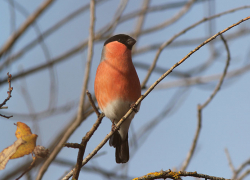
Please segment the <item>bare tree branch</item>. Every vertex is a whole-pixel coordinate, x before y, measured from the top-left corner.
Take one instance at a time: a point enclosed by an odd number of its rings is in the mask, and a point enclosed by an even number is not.
[[[93,55],[93,47],[94,35],[95,15],[95,0],[91,0],[90,3],[90,20],[89,35],[88,48],[88,52],[87,63],[85,67],[85,77],[83,85],[83,88],[80,100],[80,102],[78,110],[77,119],[76,121],[81,121],[84,110],[84,104],[86,95],[85,93],[87,89],[90,73],[90,68]],[[84,155],[87,143],[88,142],[90,138],[98,127],[101,122],[101,121],[104,116],[101,116],[103,117],[98,118],[97,122],[94,124],[92,128],[82,139],[81,146],[82,144],[85,148],[80,148],[78,154],[77,158],[77,162],[75,166],[75,170],[73,175],[73,179],[78,180],[79,175],[81,168],[81,163]]]
[[[250,165],[250,159],[247,160],[240,165],[236,170],[235,168],[235,173],[234,171],[232,179],[236,179],[240,173],[242,171],[243,171],[244,168],[248,165]],[[240,177],[241,178],[243,179],[247,174],[248,176],[248,172],[247,171],[244,173],[245,174]]]
[[[53,65],[49,67],[48,66],[50,77],[50,95],[48,109],[52,108],[54,105],[57,99],[57,95],[56,92],[57,88],[55,74],[54,70]],[[37,34],[37,36],[41,37],[40,40],[40,44],[44,54],[45,58],[47,62],[50,62],[51,58],[50,52],[48,47],[44,40],[43,35],[42,37],[41,31],[35,19],[33,25],[33,26]],[[15,2],[15,6],[17,10],[19,10],[27,19],[29,15],[29,14],[27,10],[21,5],[17,2]]]
[[[84,79],[82,92],[81,95],[78,110],[77,117],[75,121],[68,130],[67,133],[65,133],[60,142],[57,146],[53,151],[49,157],[45,162],[41,168],[36,179],[39,180],[43,177],[43,175],[51,163],[59,152],[63,146],[63,145],[73,132],[81,123],[83,119],[84,108],[83,104],[84,105],[86,95],[85,94],[88,84],[90,69],[93,53],[94,30],[95,14],[95,4],[94,0],[92,0],[90,4],[91,13],[90,18],[90,32],[88,44],[88,53],[87,62],[86,66]]]
[[[235,9],[223,12],[207,18],[204,18],[201,20],[186,28],[180,32],[175,35],[167,41],[161,45],[157,52],[152,64],[146,76],[141,85],[142,88],[144,88],[151,74],[154,69],[160,55],[163,49],[173,42],[175,39],[189,30],[206,21],[214,18],[219,17],[225,14],[234,12],[235,11],[246,8],[250,8],[250,6],[246,6],[242,7],[236,8]]]
[[[12,96],[11,95],[13,88],[12,86],[11,88],[11,83],[12,75],[8,73],[7,72],[8,79],[9,87],[7,92],[8,96],[0,105],[0,109],[5,109],[9,107],[4,107],[4,105],[8,102],[6,101],[10,101],[9,100]],[[10,115],[12,116],[8,116],[1,114],[0,115],[1,116],[8,119],[14,116]]]
[[[141,31],[140,34],[147,34],[161,29],[175,22],[179,19],[186,13],[189,11],[193,4],[196,0],[189,0],[183,8],[176,14],[170,19],[169,19],[166,21],[160,24],[155,26],[156,27],[151,27],[147,29]]]
[[[241,180],[250,174],[250,169],[246,170],[238,179],[239,180]]]
[[[216,74],[212,75],[206,76],[201,76],[186,78],[170,82],[165,83],[161,83],[156,89],[164,89],[178,87],[186,86],[190,86],[200,84],[206,84],[215,81],[219,80],[221,76],[221,74]],[[225,78],[228,79],[236,77],[242,75],[246,72],[250,71],[250,64],[243,67],[233,70],[229,71],[226,76]]]
[[[177,40],[168,45],[169,48],[181,47],[185,46],[196,45],[198,44],[205,39],[207,39],[210,37],[208,36],[209,37],[194,38],[182,40]],[[162,43],[157,43],[153,44],[152,42],[152,44],[144,46],[141,47],[136,49],[133,54],[135,55],[139,55],[148,52],[153,51],[160,48],[160,47]],[[250,30],[249,28],[243,27],[238,30],[238,31],[230,33],[231,34],[225,35],[225,37],[227,40],[228,41],[233,40],[240,37],[240,36],[244,36],[248,34],[249,34]],[[219,42],[219,40],[214,40],[217,41]]]
[[[230,180],[224,178],[218,177],[202,174],[197,173],[196,171],[194,172],[188,172],[184,171],[174,172],[169,169],[170,170],[157,172],[147,174],[147,175],[137,178],[132,179],[135,180],[144,180],[163,179],[161,178],[165,179],[167,178],[181,180],[181,177],[189,177],[204,178],[205,180],[209,179],[214,180]]]
[[[220,89],[226,75],[229,64],[231,58],[229,49],[227,43],[222,34],[220,34],[222,40],[225,46],[227,53],[227,59],[226,64],[221,77],[218,84],[215,88],[213,92],[210,96],[202,105],[198,105],[197,109],[198,111],[198,121],[197,128],[194,139],[189,152],[188,153],[187,157],[183,163],[181,169],[181,171],[185,171],[187,168],[193,156],[195,149],[196,148],[198,139],[200,134],[202,119],[202,111],[211,101]]]
[[[88,4],[81,7],[67,16],[61,20],[59,21],[48,29],[46,30],[39,36],[26,45],[19,51],[5,60],[1,66],[0,64],[0,71],[6,66],[13,62],[22,56],[37,45],[41,40],[43,40],[53,33],[61,27],[69,22],[77,16],[89,9],[89,4]],[[96,4],[99,4],[100,2],[104,2],[104,0],[96,0]]]
[[[230,168],[234,175],[235,172],[235,169],[233,165],[232,161],[227,148],[226,147],[225,152],[228,160],[229,166]]]
[[[45,0],[36,11],[26,20],[16,32],[11,35],[11,36],[7,41],[2,47],[0,50],[0,58],[1,58],[3,54],[7,52],[13,45],[15,42],[26,30],[42,13],[45,10],[49,7],[54,0]]]

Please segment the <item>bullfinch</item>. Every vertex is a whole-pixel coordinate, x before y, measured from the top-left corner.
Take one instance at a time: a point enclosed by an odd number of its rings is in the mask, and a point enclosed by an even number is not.
[[[131,51],[133,46],[136,42],[136,40],[129,36],[124,34],[119,34],[114,36],[113,36],[106,40],[102,52],[101,61],[97,69],[96,74],[94,87],[95,93],[96,98],[100,109],[112,122],[114,124],[118,123],[119,121],[126,113],[137,100],[141,95],[141,88],[139,79],[136,71],[134,66],[132,62]],[[130,124],[134,117],[135,113],[134,111],[122,124],[118,130],[114,132],[109,141],[109,145],[115,147],[116,151],[115,155],[117,163],[124,163],[128,162],[129,158],[128,132]],[[141,108],[137,105],[137,111]]]

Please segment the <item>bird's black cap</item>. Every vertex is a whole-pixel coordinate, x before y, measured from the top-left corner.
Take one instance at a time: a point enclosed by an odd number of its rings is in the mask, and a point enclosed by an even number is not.
[[[104,46],[109,43],[115,41],[117,41],[123,44],[129,49],[131,50],[133,46],[136,42],[136,40],[129,36],[125,34],[118,34],[116,35],[111,37],[105,41]]]

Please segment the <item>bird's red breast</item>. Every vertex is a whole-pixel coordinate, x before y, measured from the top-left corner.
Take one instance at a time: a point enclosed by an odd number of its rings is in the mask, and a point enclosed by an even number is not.
[[[141,89],[139,79],[131,59],[131,51],[123,44],[119,42],[115,41],[108,44],[104,47],[103,52],[103,58],[97,69],[95,81],[95,94],[99,105],[102,110],[111,102],[118,99],[131,102],[135,102],[140,97],[141,93]]]

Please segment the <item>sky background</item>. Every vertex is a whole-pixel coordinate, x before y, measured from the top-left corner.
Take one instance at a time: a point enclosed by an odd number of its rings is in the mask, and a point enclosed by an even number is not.
[[[188,86],[178,86],[177,82],[184,79],[173,72],[191,73],[195,72],[197,68],[211,57],[211,47],[219,54],[208,68],[200,73],[194,73],[192,77],[203,77],[221,74],[225,66],[227,56],[225,48],[219,37],[214,42],[203,47],[178,67],[157,86],[142,102],[140,110],[136,115],[132,123],[129,133],[131,158],[126,165],[117,165],[115,161],[115,149],[106,144],[99,152],[99,156],[90,160],[86,166],[89,167],[93,166],[111,172],[128,175],[128,179],[139,177],[151,172],[176,168],[179,169],[186,157],[192,143],[197,125],[197,105],[205,102],[211,94],[218,83],[218,79],[207,84]],[[31,127],[33,133],[38,135],[37,144],[48,147],[54,138],[70,121],[76,113],[79,99],[81,92],[87,54],[87,47],[74,55],[54,65],[53,70],[45,69],[31,74],[24,78],[18,78],[12,82],[13,89],[12,98],[7,102],[8,109],[0,112],[4,114],[13,114],[14,118],[8,119],[1,118],[0,135],[0,151],[12,144],[16,140],[15,133],[16,127],[12,124],[20,121],[24,122]],[[250,146],[248,142],[250,121],[250,85],[249,76],[249,69],[240,76],[225,80],[221,89],[212,101],[203,111],[202,127],[196,150],[187,170],[218,177],[231,178],[232,175],[225,152],[225,147],[229,151],[233,164],[237,168],[250,157]],[[3,61],[17,52],[38,36],[37,26],[42,33],[71,13],[88,3],[88,1],[73,1],[61,0],[53,3],[35,22],[36,26],[31,26],[18,40],[10,52],[1,59],[0,66],[0,80],[5,79],[8,71],[14,76],[19,73],[42,64],[60,56],[86,40],[89,34],[89,10],[84,11],[44,39],[44,43],[49,51],[46,57],[41,44],[36,45],[21,57],[7,66],[1,68]],[[157,63],[157,68],[161,68],[166,71],[201,43],[211,36],[250,15],[250,8],[231,13],[215,19],[211,24],[206,22],[190,30],[178,38],[162,52]],[[216,0],[209,3],[204,1],[195,3],[186,14],[173,24],[152,33],[143,34],[137,39],[136,48],[140,48],[154,44],[162,44],[180,31],[203,18],[241,6],[250,5],[249,0]],[[227,42],[232,56],[228,72],[236,69],[249,66],[250,60],[250,22],[246,21],[224,34],[225,38],[241,29],[246,29],[248,33]],[[14,30],[18,28],[26,19],[24,12],[14,0],[14,11],[8,0],[1,0],[0,5],[0,46],[2,47]],[[97,32],[113,19],[120,1],[110,0],[96,4],[96,13],[95,32]],[[180,11],[181,7],[176,7],[146,14],[143,30],[166,21]],[[89,154],[102,140],[110,132],[111,122],[105,117],[100,126],[87,145],[85,156]],[[150,66],[156,54],[158,48],[147,52],[132,55],[141,83],[148,71],[140,67],[139,62]],[[88,89],[94,96],[94,81],[96,69],[99,63],[104,40],[95,42],[94,52]],[[67,142],[81,143],[81,139],[92,126],[96,120],[96,115],[92,113],[77,129]],[[42,179],[59,179],[67,172],[73,168],[69,165],[52,163]],[[138,19],[133,18],[119,24],[112,34],[133,33]],[[22,158],[9,161],[5,169],[0,172],[0,179],[24,162],[31,161],[31,154]],[[78,151],[75,149],[63,148],[55,159],[75,163]],[[29,15],[35,11],[43,1],[18,0],[18,4],[25,8],[25,12]],[[35,119],[28,115],[45,111],[50,107],[63,107],[68,107],[61,112],[48,116],[40,116]],[[129,1],[123,13],[124,16],[140,9],[143,1]],[[98,173],[85,170],[80,173],[80,179],[106,179]],[[149,122],[158,117],[160,119],[156,126],[145,134],[139,140],[139,134]],[[2,83],[0,87],[0,99],[4,100],[7,96],[8,83]],[[154,72],[146,85],[147,88],[161,76],[162,72]],[[153,6],[182,1],[176,1],[152,0],[149,6]],[[31,170],[31,179],[35,179],[39,168]],[[50,95],[51,80],[55,86],[55,94]],[[212,24],[212,31],[208,30]],[[165,85],[171,85],[168,89]],[[168,112],[162,113],[169,108]]]

